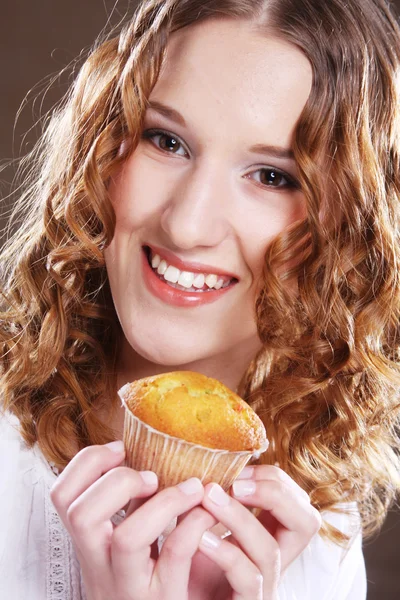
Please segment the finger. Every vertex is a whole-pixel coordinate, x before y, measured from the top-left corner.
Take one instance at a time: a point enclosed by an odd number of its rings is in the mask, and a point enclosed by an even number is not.
[[[215,518],[201,507],[195,507],[187,513],[183,519],[167,538],[163,545],[159,558],[156,565],[153,577],[157,582],[156,587],[164,590],[165,596],[165,600],[174,600],[186,597],[189,584],[189,577],[191,569],[192,559],[198,550],[199,544],[203,533],[217,523]],[[175,582],[173,590],[168,589],[171,581]]]
[[[268,481],[238,480],[232,487],[232,491],[236,499],[231,498],[216,484],[208,485],[203,501],[203,505],[227,526],[252,560],[257,563],[264,575],[266,566],[263,551],[260,557],[260,549],[263,543],[271,548],[271,540],[278,543],[281,559],[281,567],[283,571],[306,546],[319,529],[321,524],[321,518],[317,510],[301,495],[293,487],[279,481]],[[245,508],[244,504],[259,507],[269,512],[280,524],[274,539],[251,513]],[[259,532],[260,527],[263,533]]]
[[[224,573],[230,585],[235,592],[234,596],[235,600],[261,600],[272,595],[265,595],[265,582],[262,574],[256,566],[245,554],[239,547],[227,541],[221,539],[207,530],[202,536],[199,548],[203,553],[217,564]],[[272,577],[270,574],[269,590],[275,591],[278,583],[280,570],[279,565],[279,553],[276,556],[276,564],[271,567],[272,571]]]
[[[306,491],[299,486],[285,471],[274,465],[254,465],[252,466],[246,466],[241,472],[237,478],[238,480],[245,479],[252,479],[257,481],[262,480],[270,480],[285,483],[296,490],[306,499],[310,502],[310,498]]]
[[[298,493],[296,489],[282,481],[263,480],[259,481],[247,480],[234,482],[232,489],[232,493],[241,503],[252,506],[257,506],[271,514],[284,528],[277,531],[277,535],[281,536],[285,529],[293,534],[290,544],[294,544],[295,535],[299,538],[300,545],[302,550],[321,527],[322,520],[319,512],[310,504],[309,499]]]
[[[122,442],[118,441],[102,446],[97,445],[87,447],[80,451],[71,461],[59,476],[52,488],[50,496],[55,507],[63,522],[66,523],[66,512],[73,501],[77,498],[91,485],[96,481],[105,473],[121,464],[125,456],[125,452]]]
[[[275,584],[276,566],[280,561],[280,551],[278,543],[247,508],[229,495],[216,483],[206,485],[202,505],[229,529],[250,561],[263,576],[265,592],[269,593]],[[245,480],[246,485],[250,482]]]
[[[154,494],[158,485],[157,475],[150,471],[139,472],[126,467],[117,467],[108,472],[89,487],[71,504],[66,513],[66,527],[73,536],[75,543],[83,554],[96,555],[108,546],[109,537],[114,529],[110,520],[113,515],[130,501],[130,505],[139,504],[144,498]]]
[[[125,594],[139,597],[150,585],[157,589],[153,595],[161,594],[158,579],[153,580],[154,562],[150,557],[151,546],[173,519],[200,504],[204,494],[204,489],[199,479],[192,478],[176,486],[164,489],[141,506],[129,517],[124,520],[114,531],[111,546],[111,558],[116,578],[125,586],[121,591]],[[166,590],[162,590],[163,595]]]

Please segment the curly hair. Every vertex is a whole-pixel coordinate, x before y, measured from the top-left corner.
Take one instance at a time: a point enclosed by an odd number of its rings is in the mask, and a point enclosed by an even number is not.
[[[116,364],[121,331],[113,305],[102,253],[113,237],[115,217],[108,195],[108,181],[139,142],[149,96],[157,80],[171,32],[209,18],[248,19],[257,34],[272,34],[295,44],[310,60],[313,71],[313,87],[296,129],[293,149],[307,206],[307,218],[279,234],[266,249],[262,288],[255,307],[259,335],[263,346],[243,377],[238,391],[256,410],[265,423],[271,444],[262,461],[279,464],[306,490],[317,508],[335,510],[340,502],[357,501],[366,535],[378,529],[400,486],[398,448],[399,383],[400,241],[399,105],[400,31],[384,0],[144,0],[119,33],[95,45],[70,92],[54,115],[31,157],[31,180],[14,211],[23,222],[3,250],[1,261],[3,288],[0,332],[3,406],[19,417],[23,437],[29,446],[38,441],[46,457],[62,467],[85,445],[109,442],[113,437],[99,411],[112,411],[116,402]],[[339,542],[345,537],[325,523],[324,534]]]

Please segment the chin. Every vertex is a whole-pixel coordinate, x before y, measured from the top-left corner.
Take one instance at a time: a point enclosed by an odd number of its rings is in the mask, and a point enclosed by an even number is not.
[[[129,346],[139,355],[148,362],[168,367],[172,370],[174,366],[180,366],[200,360],[205,356],[199,356],[195,349],[197,344],[191,344],[189,347],[176,342],[166,343],[165,337],[159,344],[138,343],[138,340],[127,337],[126,340]]]

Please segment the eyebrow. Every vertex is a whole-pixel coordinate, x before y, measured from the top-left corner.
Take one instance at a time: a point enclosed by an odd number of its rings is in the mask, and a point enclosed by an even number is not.
[[[259,154],[263,154],[277,158],[281,158],[294,160],[294,154],[292,149],[284,148],[276,145],[256,144],[249,148],[249,153]],[[148,108],[154,110],[165,117],[184,127],[187,126],[184,117],[176,110],[158,101],[153,100],[148,102]]]
[[[163,103],[156,101],[148,101],[148,108],[152,109],[171,120],[184,127],[186,127],[186,122],[182,115],[176,110],[163,104]]]

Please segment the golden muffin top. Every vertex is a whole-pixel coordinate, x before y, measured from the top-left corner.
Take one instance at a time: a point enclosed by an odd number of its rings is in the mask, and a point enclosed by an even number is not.
[[[144,378],[126,385],[119,392],[127,408],[139,419],[156,430],[180,439],[209,448],[233,451],[264,451],[268,443],[264,426],[261,420],[248,404],[218,380],[207,377],[199,373],[186,371],[178,371]]]

